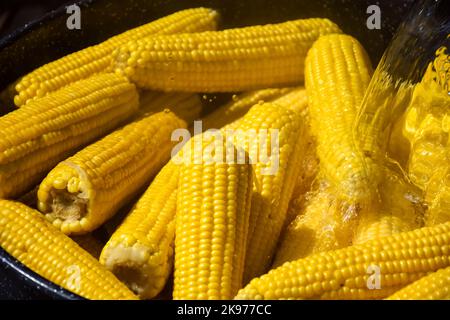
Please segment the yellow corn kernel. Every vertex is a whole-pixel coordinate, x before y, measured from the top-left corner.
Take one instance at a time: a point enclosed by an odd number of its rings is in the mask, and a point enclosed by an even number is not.
[[[259,278],[254,279],[243,289],[239,291],[235,299],[352,299],[385,298],[401,288],[419,279],[429,273],[450,266],[450,222],[433,227],[428,227],[384,237],[338,250],[319,253],[306,258],[288,262]]]
[[[294,188],[295,183],[300,167],[302,144],[303,122],[301,116],[293,111],[274,103],[267,103],[254,105],[243,118],[223,128],[221,132],[230,132],[234,135],[233,139],[238,147],[246,151],[251,159],[255,171],[250,218],[250,226],[244,275],[244,283],[263,273],[269,268],[281,230],[285,222],[288,204]]]
[[[111,217],[141,190],[169,159],[172,147],[171,136],[173,130],[186,127],[186,123],[167,110],[136,121],[116,131],[60,163],[50,172],[40,185],[38,193],[38,207],[54,225],[61,229],[65,234],[82,234],[94,230]]]
[[[20,203],[6,200],[0,200],[0,246],[17,259],[32,270],[49,280],[79,295],[89,299],[136,299],[135,295],[111,273],[102,266],[99,262],[70,239],[48,223],[40,213]]]
[[[211,129],[218,129],[237,120],[245,115],[251,107],[258,103],[269,102],[295,89],[291,88],[268,88],[270,89],[265,89],[247,92],[237,95],[233,95],[232,101],[223,105],[215,110],[213,112],[202,118],[202,127],[204,131]]]
[[[114,233],[102,251],[100,262],[110,270],[142,299],[152,299],[160,293],[166,283],[172,268],[173,258],[173,243],[175,235],[175,217],[179,170],[178,166],[170,160],[156,177],[122,223]]]
[[[194,143],[188,143],[187,148],[194,148],[194,155],[190,163],[185,163],[180,166],[176,220],[175,255],[174,289],[173,299],[231,299],[242,286],[242,280],[249,224],[252,184],[252,168],[248,161],[242,164],[227,161],[215,162],[215,155],[224,155],[224,144],[214,144],[211,154],[206,151],[207,147],[202,148],[200,152],[196,152]],[[198,135],[191,140],[203,139],[204,135]],[[234,155],[237,149],[233,148]]]
[[[301,138],[303,142],[302,144],[300,168],[295,184],[289,204],[287,214],[285,221],[285,227],[303,210],[305,204],[306,194],[311,188],[319,169],[319,160],[317,156],[315,139],[311,133],[310,119],[308,105],[308,99],[306,89],[302,87],[293,88],[290,92],[289,92],[272,101],[273,103],[289,109],[300,114],[304,123],[304,130]]]
[[[217,26],[218,15],[216,11],[204,8],[194,8],[180,11],[136,28],[130,30],[109,39],[97,45],[89,47],[42,66],[23,77],[16,86],[17,94],[14,99],[15,104],[20,107],[32,99],[42,97],[67,85],[76,81],[87,78],[92,75],[97,73],[109,71],[113,61],[112,53],[116,48],[133,40],[136,40],[159,34],[172,34],[182,32],[197,32],[211,30],[215,30]]]
[[[119,48],[115,54],[115,62],[116,72],[123,73],[140,87],[151,89],[168,91],[209,92],[242,91],[302,83],[303,77],[304,59],[313,42],[321,35],[340,32],[339,28],[328,19],[303,19],[277,24],[231,29],[220,31],[208,31],[199,33],[149,37],[141,40],[131,42]]]
[[[450,267],[446,267],[448,268],[441,269],[426,276],[399,290],[392,295],[387,298],[387,300],[450,300]]]
[[[302,86],[292,88],[287,92],[283,92],[283,94],[276,98],[271,101],[275,104],[293,111],[297,113],[306,118],[304,122],[307,122],[308,114],[308,98],[306,89]]]
[[[93,235],[91,234],[84,234],[86,235],[73,236],[70,238],[74,241],[82,248],[94,257],[94,258],[99,259],[104,244]]]
[[[101,74],[75,83],[45,97],[34,100],[25,106],[0,118],[0,198],[9,198],[19,196],[40,182],[47,172],[59,162],[71,155],[78,149],[111,131],[136,112],[138,108],[138,95],[134,85],[130,84],[124,77],[112,74]]]
[[[308,193],[312,189],[320,168],[320,162],[317,153],[317,144],[316,139],[313,135],[311,129],[311,123],[309,113],[309,109],[307,106],[300,111],[305,124],[305,128],[303,136],[300,138],[304,140],[304,148],[302,152],[302,157],[300,167],[300,172],[297,177],[293,193],[289,204],[287,216],[285,223],[286,226],[290,224],[297,216],[303,214],[306,207],[307,200],[312,197],[313,193]],[[307,104],[307,95],[305,94],[304,99]]]
[[[140,105],[138,114],[138,118],[168,109],[175,113],[180,118],[186,121],[188,124],[192,124],[194,120],[199,120],[202,109],[202,102],[199,96],[200,95],[187,93],[165,93],[150,91],[144,91],[140,93]]]

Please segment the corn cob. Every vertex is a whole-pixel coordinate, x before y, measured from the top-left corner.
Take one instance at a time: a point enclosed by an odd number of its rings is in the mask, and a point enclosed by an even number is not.
[[[425,217],[425,224],[430,226],[450,220],[447,210],[450,200],[448,196],[448,188],[447,169],[449,157],[448,140],[448,132],[450,131],[448,109],[450,102],[444,79],[448,73],[448,63],[446,70],[444,61],[449,60],[442,48],[437,51],[435,60],[430,63],[420,83],[415,86],[410,103],[403,116],[404,120],[401,124],[401,132],[394,132],[391,141],[400,140],[405,141],[410,147],[410,152],[407,164],[408,173],[411,181],[425,192],[425,199],[428,206]]]
[[[75,83],[45,97],[31,102],[25,107],[14,111],[0,118],[0,198],[7,198],[19,196],[40,182],[46,173],[60,161],[66,158],[79,148],[102,136],[112,130],[136,112],[138,107],[138,95],[134,86],[123,77],[112,74],[101,74]]]
[[[249,223],[252,185],[252,168],[248,161],[242,164],[231,162],[216,162],[214,157],[206,152],[206,147],[202,147],[201,152],[195,151],[190,163],[181,165],[180,172],[176,219],[175,258],[174,286],[173,299],[231,299],[242,286],[242,281]],[[213,152],[217,155],[225,156],[225,145],[215,145]],[[195,148],[195,143],[188,143],[187,148]],[[202,135],[197,135],[193,140],[206,138]],[[237,151],[233,146],[234,155]]]
[[[439,270],[430,274],[403,288],[387,298],[389,300],[450,300],[450,267]]]
[[[285,223],[286,226],[290,224],[297,216],[302,214],[305,211],[308,200],[314,195],[308,191],[312,191],[315,180],[319,183],[316,179],[320,166],[316,151],[316,144],[314,138],[307,131],[302,138],[305,139],[305,148],[302,153],[303,155],[300,166],[300,172],[295,183],[294,189],[289,203],[287,215]]]
[[[408,120],[404,128],[404,134],[411,144],[412,153],[409,162],[409,172],[412,180],[424,189],[434,169],[444,166],[448,161],[445,150],[447,149],[449,127],[448,124],[448,107],[450,107],[450,100],[447,87],[445,83],[445,79],[450,73],[450,59],[441,48],[436,53],[437,57],[434,61],[430,63],[425,73],[421,82],[415,87],[413,97],[411,103],[406,112],[406,116]],[[442,63],[442,59],[447,60],[447,67]]]
[[[305,19],[289,21],[279,24],[232,29],[220,31],[208,31],[200,33],[159,36],[131,42],[119,48],[115,54],[115,62],[116,72],[123,73],[140,87],[166,91],[211,92],[242,91],[277,86],[283,86],[300,83],[303,78],[304,59],[309,48],[319,36],[340,31],[336,25],[327,19]]]
[[[221,132],[236,132],[234,138],[237,146],[248,152],[255,171],[250,219],[250,227],[244,273],[244,283],[265,272],[270,265],[274,254],[276,244],[286,217],[287,208],[299,170],[302,146],[303,121],[300,115],[288,109],[273,103],[254,105],[243,118],[223,128]],[[272,141],[274,134],[277,139]]]
[[[406,116],[408,124],[408,128],[416,128],[403,132],[411,144],[411,151],[408,163],[408,172],[411,180],[422,189],[425,189],[431,177],[436,169],[447,166],[449,160],[448,153],[448,133],[450,128],[445,128],[445,120],[447,116],[447,111],[450,106],[450,98],[440,92],[436,91],[436,84],[429,84],[425,83],[416,86],[410,108],[406,111]]]
[[[112,53],[116,48],[130,41],[144,38],[152,35],[163,34],[172,34],[180,32],[197,32],[216,29],[218,16],[217,12],[213,10],[204,8],[183,10],[115,36],[97,45],[89,47],[47,64],[35,70],[22,78],[19,82],[16,87],[17,94],[14,99],[15,104],[20,107],[32,99],[42,97],[49,93],[57,90],[69,84],[88,77],[97,73],[110,71],[113,62]]]
[[[148,115],[168,109],[175,113],[180,118],[184,120],[189,124],[192,124],[194,120],[199,120],[202,109],[202,103],[200,98],[197,94],[181,93],[165,93],[150,91],[146,91],[140,93],[140,105],[138,115],[138,117],[148,116]]]
[[[309,102],[308,109],[311,120],[310,127],[310,134],[316,141],[317,156],[320,166],[315,189],[307,194],[308,200],[298,199],[300,203],[298,215],[295,219],[295,211],[289,213],[289,220],[294,220],[287,228],[279,247],[274,263],[275,266],[318,252],[339,248],[350,244],[360,211],[369,207],[372,195],[370,191],[371,183],[374,179],[373,172],[364,165],[364,156],[353,136],[352,127],[365,90],[369,83],[371,71],[370,64],[364,50],[356,40],[346,35],[329,35],[322,37],[314,44],[307,57],[306,64],[306,86]],[[315,151],[311,150],[313,160]]]
[[[172,268],[173,252],[173,243],[175,235],[175,217],[179,168],[170,160],[153,181],[150,186],[130,212],[124,221],[114,233],[102,251],[100,262],[110,270],[141,298],[146,299],[153,298],[160,293],[166,283]]]
[[[369,83],[372,72],[370,62],[364,49],[355,38],[345,35],[329,35],[320,38],[313,46],[306,59],[306,75],[305,80],[309,101],[309,111],[311,118],[311,124],[312,134],[317,137],[317,153],[320,160],[320,167],[321,173],[327,181],[339,191],[341,197],[351,205],[358,206],[371,196],[369,187],[373,180],[371,169],[364,165],[364,157],[353,137],[352,128],[356,119],[357,112]]]
[[[75,242],[79,245],[79,246],[90,254],[96,259],[99,259],[104,244],[93,235],[91,234],[84,234],[86,235],[72,236],[71,239]]]
[[[307,198],[312,196],[312,193],[307,194],[312,188],[317,175],[319,171],[320,162],[317,155],[317,143],[315,138],[312,133],[309,113],[309,109],[307,106],[307,96],[305,91],[303,97],[299,96],[296,104],[290,104],[295,107],[290,109],[294,110],[298,109],[306,125],[302,138],[304,141],[304,148],[302,152],[302,158],[300,168],[300,174],[298,175],[289,205],[285,225],[289,225],[299,213],[304,212],[306,206]],[[280,99],[274,102],[284,104],[288,100],[280,101]],[[294,94],[286,94],[286,99]]]
[[[169,158],[172,146],[171,135],[173,130],[186,127],[186,123],[167,110],[142,119],[130,124],[82,150],[73,156],[58,164],[41,183],[38,193],[38,207],[54,225],[67,234],[81,234],[89,232],[95,229],[112,216],[146,184],[159,170]]]
[[[364,243],[333,251],[324,252],[291,262],[286,263],[263,276],[253,280],[243,289],[239,291],[235,299],[352,299],[385,298],[401,288],[432,272],[450,265],[450,222],[438,226],[419,229],[373,240]]]
[[[268,88],[270,89],[265,89],[247,92],[239,95],[234,95],[232,101],[223,105],[215,110],[213,112],[202,118],[202,126],[203,130],[214,129],[218,129],[237,120],[245,115],[251,107],[258,103],[269,102],[295,89],[291,88]]]
[[[440,113],[447,108],[438,104],[448,104],[448,87],[446,80],[450,71],[450,60],[446,52],[446,48],[442,47],[436,51],[436,59],[429,64],[421,82],[417,86],[407,82],[395,82],[390,75],[383,71],[377,72],[365,98],[363,110],[360,114],[360,122],[358,133],[361,137],[365,135],[365,128],[371,129],[375,134],[366,134],[370,138],[364,151],[373,153],[375,149],[384,151],[385,135],[391,135],[391,153],[403,164],[409,152],[408,143],[405,143],[407,138],[414,145],[414,137],[420,134],[421,121],[430,114]],[[424,158],[418,161],[418,175],[425,175],[414,181],[416,177],[412,176],[413,182],[420,186],[428,178],[426,173],[427,162]],[[431,151],[430,142],[429,146],[423,145],[418,152],[411,151],[411,156],[422,154],[427,157],[427,151]],[[432,143],[437,144],[437,130],[431,130],[427,133],[433,136]],[[390,126],[398,119],[391,134]],[[403,132],[398,128],[403,126]],[[400,146],[401,150],[394,150]],[[429,160],[434,160],[432,155]],[[427,120],[433,122],[433,118]],[[433,168],[432,164],[429,168]]]
[[[135,295],[112,274],[101,265],[94,258],[61,232],[48,223],[40,213],[20,203],[6,200],[0,200],[0,246],[17,259],[32,270],[51,281],[77,294],[89,299],[136,299]]]
[[[294,219],[304,206],[307,191],[309,191],[318,172],[319,162],[316,152],[316,143],[314,138],[311,134],[310,120],[308,108],[308,101],[305,87],[298,87],[293,89],[289,92],[272,101],[273,103],[296,112],[301,115],[305,127],[301,136],[302,142],[301,158],[300,167],[289,204],[284,225],[287,226]]]

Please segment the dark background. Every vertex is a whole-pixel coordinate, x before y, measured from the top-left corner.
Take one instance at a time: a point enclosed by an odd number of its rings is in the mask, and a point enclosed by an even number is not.
[[[52,10],[65,5],[72,4],[75,0],[43,0],[39,1],[27,0],[0,0],[0,38],[8,34],[17,28],[39,17]]]

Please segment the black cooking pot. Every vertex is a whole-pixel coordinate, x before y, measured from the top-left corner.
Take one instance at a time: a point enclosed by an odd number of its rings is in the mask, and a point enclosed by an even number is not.
[[[326,17],[337,23],[343,31],[358,38],[368,51],[374,64],[377,63],[401,20],[405,16],[414,0],[262,0],[192,0],[188,1],[174,0],[87,0],[77,2],[81,9],[81,30],[68,30],[66,26],[67,13],[64,7],[51,12],[45,16],[18,29],[0,40],[0,89],[37,67],[67,54],[102,41],[113,35],[182,9],[201,6],[215,8],[222,14],[222,28],[245,26],[255,24],[274,23],[297,18],[318,17]],[[79,299],[79,297],[37,275],[0,248],[0,298],[21,299]],[[381,30],[369,30],[366,23],[368,16],[367,7],[373,4],[378,4],[381,10]],[[0,114],[12,109],[1,105]]]

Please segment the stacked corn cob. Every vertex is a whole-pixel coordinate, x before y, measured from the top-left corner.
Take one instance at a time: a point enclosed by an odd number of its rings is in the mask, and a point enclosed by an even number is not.
[[[173,90],[195,92],[241,91],[267,87],[295,84],[302,81],[304,58],[312,44],[319,36],[330,33],[340,32],[339,28],[327,19],[302,19],[279,24],[251,27],[212,32],[151,37],[132,42],[122,47],[115,53],[116,71],[127,76],[140,87],[169,91]]]
[[[448,63],[445,51],[440,49],[421,83],[414,88],[407,83],[391,111],[380,97],[370,104],[364,97],[366,90],[381,93],[391,80],[384,76],[369,86],[372,70],[365,51],[356,39],[340,33],[339,27],[325,19],[292,20],[285,23],[216,31],[217,12],[203,8],[180,11],[43,66],[22,78],[15,86],[17,110],[0,119],[0,198],[18,198],[21,203],[0,199],[0,245],[28,267],[67,289],[90,299],[150,299],[159,296],[173,273],[173,299],[338,299],[397,298],[448,299],[448,291],[437,284],[448,284],[450,259],[449,191],[447,157],[448,115],[435,105],[448,105]],[[244,91],[201,120],[205,131],[191,139],[188,127],[203,114],[199,92]],[[409,153],[403,142],[411,140],[411,156],[402,155],[415,188],[396,165],[385,158],[390,130],[398,118],[390,142]],[[110,240],[104,245],[92,232],[113,217],[118,221],[109,224]],[[405,115],[400,112],[412,93],[412,102]],[[424,151],[438,168],[430,172]],[[427,213],[423,215],[422,191],[428,203]],[[185,146],[174,148],[180,132]],[[13,85],[0,96],[10,98]],[[305,76],[305,87],[284,87],[301,84]],[[122,212],[125,217],[121,223],[117,213]],[[42,215],[26,205],[38,207]],[[430,227],[422,228],[424,218]]]

